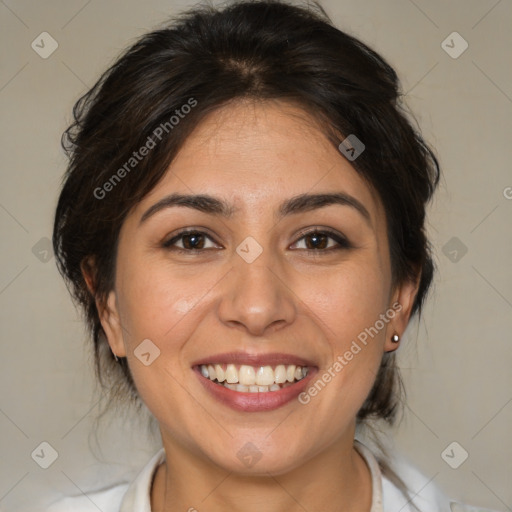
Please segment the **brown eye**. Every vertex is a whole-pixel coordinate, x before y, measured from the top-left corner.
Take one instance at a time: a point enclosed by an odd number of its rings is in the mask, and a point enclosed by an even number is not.
[[[294,245],[296,249],[301,249],[309,251],[327,252],[331,250],[345,249],[351,247],[350,243],[342,236],[336,233],[329,231],[314,230],[306,233],[303,233],[302,236]],[[296,247],[302,243],[303,243],[303,247]]]
[[[313,233],[305,236],[306,244],[307,249],[325,249],[328,247],[329,237],[322,233]]]
[[[204,248],[204,244],[205,240],[203,235],[198,233],[194,233],[192,234],[186,234],[182,236],[183,245],[185,249],[200,249]]]
[[[188,230],[190,231],[184,231],[178,234],[169,240],[163,243],[163,247],[174,250],[183,251],[197,251],[205,249],[209,249],[218,247],[208,235],[200,231]],[[206,244],[210,243],[210,245]]]

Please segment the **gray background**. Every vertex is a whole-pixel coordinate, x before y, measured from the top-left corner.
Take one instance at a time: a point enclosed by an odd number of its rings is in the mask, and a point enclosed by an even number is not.
[[[511,153],[512,85],[511,80],[512,4],[509,0],[413,1],[325,0],[323,4],[336,24],[377,49],[399,72],[407,99],[428,141],[437,149],[445,177],[429,212],[428,227],[439,272],[422,321],[410,324],[400,356],[409,397],[405,417],[395,436],[396,447],[452,497],[505,512],[512,509],[512,376],[511,372],[512,276],[512,190]],[[74,493],[134,474],[158,448],[159,438],[148,436],[141,421],[124,421],[111,414],[98,431],[99,450],[91,431],[100,405],[92,370],[90,353],[78,312],[74,310],[51,253],[46,252],[59,185],[66,163],[60,147],[60,135],[69,122],[72,105],[94,82],[116,55],[139,35],[192,3],[184,1],[4,1],[0,2],[0,53],[1,163],[0,222],[2,236],[0,278],[1,349],[0,366],[0,510],[41,510],[46,502],[63,494]],[[59,456],[45,471],[30,456],[43,440],[53,445]],[[452,58],[440,44],[456,30],[470,46],[457,58]],[[58,49],[45,60],[30,46],[46,31],[58,42]],[[449,454],[454,465],[466,450],[470,457],[455,470],[440,455],[453,440],[461,445]],[[461,50],[461,41],[448,39],[452,53]]]

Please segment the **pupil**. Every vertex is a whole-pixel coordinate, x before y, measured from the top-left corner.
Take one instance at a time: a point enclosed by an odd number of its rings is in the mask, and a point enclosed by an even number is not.
[[[319,248],[325,248],[325,242],[327,237],[325,235],[316,233],[309,235],[309,236],[308,240],[312,242],[312,244],[308,243],[308,247],[309,249],[314,248],[312,249]]]
[[[197,246],[203,245],[201,243],[201,239],[202,235],[198,234],[189,234],[185,236],[185,243],[184,245],[188,248],[196,249],[200,247]]]

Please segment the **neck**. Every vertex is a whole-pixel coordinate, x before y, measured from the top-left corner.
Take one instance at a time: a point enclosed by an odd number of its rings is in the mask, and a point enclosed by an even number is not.
[[[198,457],[171,442],[165,443],[166,461],[157,469],[151,493],[152,512],[202,511],[217,512],[228,510],[235,512],[259,512],[263,509],[267,512],[302,512],[306,510],[322,510],[326,512],[370,512],[372,495],[371,474],[364,460],[353,447],[353,438],[346,442],[340,442],[314,457],[301,466],[279,475],[265,474],[254,476],[241,475],[229,472],[207,460]]]

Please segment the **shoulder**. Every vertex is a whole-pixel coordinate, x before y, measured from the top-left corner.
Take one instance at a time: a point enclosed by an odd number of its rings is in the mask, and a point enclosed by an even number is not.
[[[382,481],[384,512],[398,510],[406,512],[497,512],[490,509],[473,506],[461,503],[448,497],[434,481],[435,475],[430,478],[426,476],[413,465],[404,459],[396,459],[393,467],[397,473],[402,479],[406,485],[409,492],[409,498],[406,498],[394,483],[384,476],[382,477]]]
[[[391,510],[402,510],[402,512],[416,512],[416,509],[422,512],[451,512],[450,501],[437,485],[433,478],[429,478],[421,473],[416,467],[402,460],[394,464],[393,468],[405,484],[409,493],[408,498],[404,495],[397,485],[385,476],[382,477],[382,489],[383,495],[384,511]]]
[[[99,490],[83,492],[74,496],[68,496],[51,503],[44,512],[99,512],[109,512],[130,511],[135,510],[142,512],[150,512],[150,492],[152,480],[155,471],[158,466],[165,458],[165,452],[162,447],[149,461],[133,480],[129,482],[122,482]]]
[[[46,508],[46,512],[98,512],[99,509],[103,512],[118,512],[124,496],[129,486],[129,483],[121,483],[111,487],[92,492],[85,493],[78,495],[65,497],[51,504]]]

